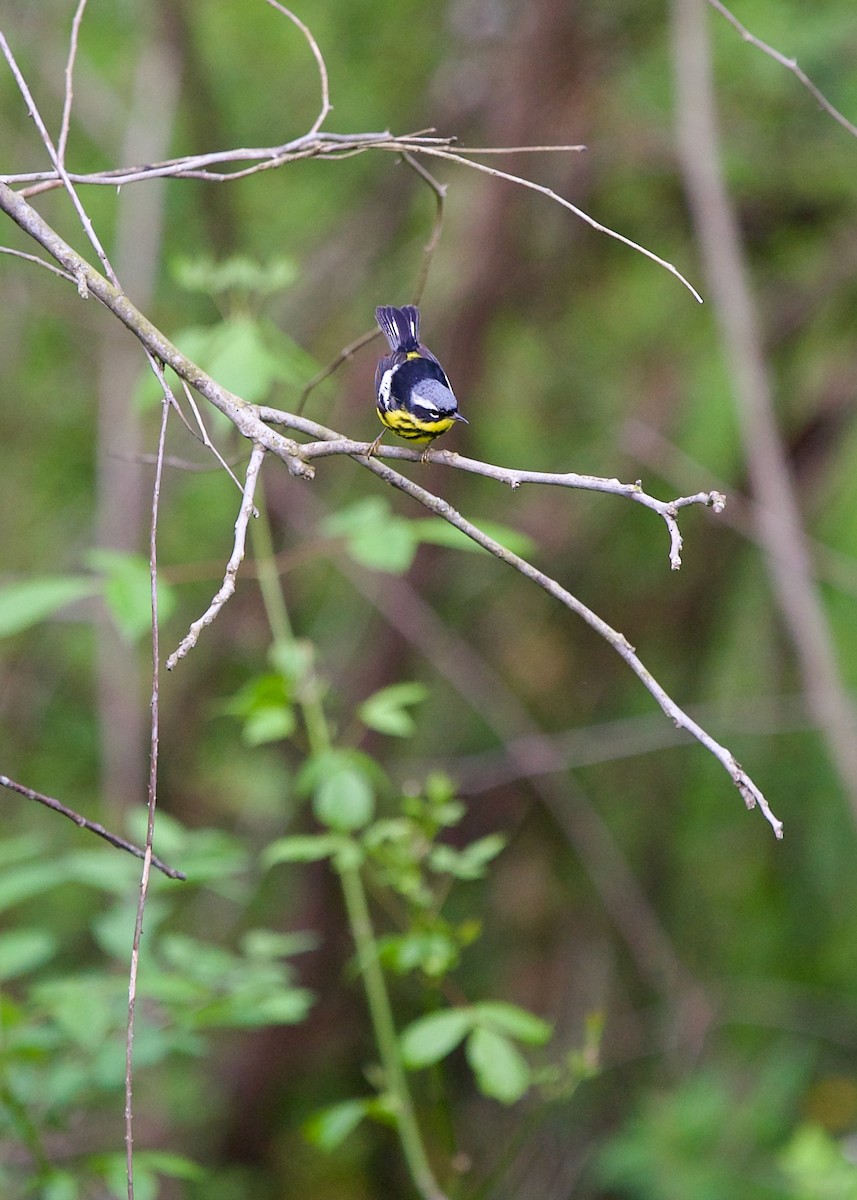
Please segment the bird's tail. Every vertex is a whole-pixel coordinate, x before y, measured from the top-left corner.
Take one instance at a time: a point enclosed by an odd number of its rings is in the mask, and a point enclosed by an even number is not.
[[[420,316],[418,308],[414,306],[406,306],[399,308],[388,306],[376,307],[376,320],[387,339],[393,352],[407,352],[419,348],[419,326]]]

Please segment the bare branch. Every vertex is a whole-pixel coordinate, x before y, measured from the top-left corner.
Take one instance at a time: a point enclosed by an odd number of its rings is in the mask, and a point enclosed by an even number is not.
[[[438,157],[467,166],[496,178],[500,178],[545,195],[573,213],[595,230],[617,240],[647,257],[675,276],[690,292],[699,303],[703,302],[700,294],[678,269],[672,264],[626,236],[602,224],[553,190],[525,177],[500,170],[483,163],[473,161],[464,156],[462,152],[426,146],[421,148],[420,152],[432,156]]]
[[[169,671],[195,646],[203,629],[211,624],[234,592],[236,575],[244,556],[248,523],[255,510],[253,501],[259,472],[265,455],[265,448],[256,442],[253,447],[247,470],[242,502],[235,524],[235,535],[232,554],[228,562],[222,584],[205,613],[194,622],[178,647],[167,660],[166,666]]]
[[[798,65],[796,59],[787,57],[751,33],[720,0],[707,0],[711,7],[723,16],[740,34],[743,39],[792,73],[813,97],[822,109],[852,136],[857,137],[857,127],[842,114],[825,96]]]
[[[162,415],[158,443],[156,472],[153,486],[150,531],[150,573],[152,677],[150,743],[150,761],[147,802],[147,833],[132,945],[129,973],[125,1076],[125,1139],[128,1200],[134,1200],[133,1121],[133,1049],[140,948],[142,938],[144,915],[149,889],[157,798],[159,746],[159,681],[160,663],[159,640],[157,539],[164,452],[169,412],[175,405],[174,398],[155,359],[149,354],[150,365],[162,387]]]
[[[506,548],[463,517],[446,502],[372,458],[357,459],[362,466],[387,483],[406,494],[452,525],[496,557],[542,588],[548,594],[577,615],[607,642],[626,663],[655,699],[663,711],[677,726],[686,730],[695,738],[719,761],[735,784],[748,809],[759,807],[778,839],[782,837],[782,822],[774,815],[761,791],[726,747],[722,746],[677,705],[644,665],[627,639],[560,584],[524,559]]]
[[[200,432],[196,434],[188,425],[190,431],[213,455],[219,464],[227,473],[239,491],[243,493],[243,487],[232,469],[211,440],[193,395],[185,380],[182,378],[181,382],[184,393],[193,413]],[[253,516],[257,515],[254,509]]]
[[[73,76],[78,47],[80,27],[88,0],[79,0],[77,8],[73,19],[67,61],[65,71],[65,90],[60,133],[57,144],[57,162],[64,165],[68,138],[70,130],[71,115],[73,102]]]
[[[29,111],[58,175],[67,191],[86,235],[103,265],[108,276],[114,284],[118,283],[108,258],[95,231],[91,221],[82,204],[60,158],[13,54],[4,35],[0,31],[0,47],[26,103]],[[78,278],[79,291],[83,285]]]
[[[37,256],[8,247],[4,246],[0,246],[0,253],[25,260],[43,268],[77,286],[77,280],[69,273],[41,259]]]
[[[434,255],[440,240],[443,226],[447,185],[439,182],[418,160],[414,155],[406,151],[402,157],[409,167],[427,184],[434,194],[436,203],[435,215],[430,236],[424,248],[419,277],[412,293],[412,302],[415,306],[420,303],[428,277]]]
[[[0,774],[0,786],[41,804],[67,818],[80,828],[88,831],[100,837],[116,848],[123,850],[143,860],[145,854],[145,850],[113,833],[97,822],[91,821],[58,800],[28,787]],[[163,862],[159,857],[153,855],[151,861],[153,866],[169,878],[186,880],[185,874]]]
[[[316,61],[319,73],[321,92],[321,106],[319,114],[309,132],[309,136],[318,132],[332,107],[329,98],[329,80],[325,61],[319,46],[310,29],[291,11],[276,0],[265,0],[269,5],[287,17],[301,32],[305,38]]]
[[[505,484],[515,490],[526,483],[608,493],[629,499],[653,511],[665,521],[670,537],[670,565],[673,570],[680,569],[682,540],[676,515],[683,508],[700,505],[721,513],[726,503],[725,495],[716,491],[702,492],[665,501],[656,498],[643,491],[640,481],[624,483],[615,478],[605,478],[569,472],[556,473],[506,468],[466,457],[447,450],[429,450],[425,455],[405,447],[387,446],[382,443],[376,453],[376,457],[415,462],[426,461],[480,475]],[[322,440],[301,445],[299,453],[305,461],[340,455],[365,457],[371,444],[348,439],[310,420],[263,405],[258,411],[262,420],[281,424]]]
[[[258,471],[266,449],[284,461],[293,475],[312,477],[314,468],[302,458],[306,448],[272,431],[263,419],[287,421],[291,425],[325,441],[340,440],[362,467],[417,500],[542,588],[585,621],[617,651],[652,694],[666,714],[705,745],[729,773],[749,807],[758,804],[779,837],[783,827],[770,810],[763,795],[726,748],[721,746],[683,712],[650,674],[626,639],[555,581],[483,533],[444,502],[366,454],[366,443],[347,443],[335,433],[304,419],[250,404],[222,388],[182,354],[120,292],[66,244],[20,196],[0,182],[0,207],[72,274],[85,282],[88,290],[128,326],[151,353],[170,365],[176,372],[227,416],[255,444],[236,531],[235,549],[223,585],[207,613],[192,629],[188,650],[208,618],[212,620],[234,589],[234,576],[243,553],[243,539],[252,506],[253,484],[251,467]],[[717,493],[682,498],[683,504],[706,502],[716,506],[723,502]],[[675,563],[679,548],[671,528],[671,560]],[[447,452],[431,452],[430,461],[444,462]],[[669,526],[678,508],[671,513],[661,513]],[[178,650],[166,664],[171,667],[180,655]],[[407,456],[407,449],[390,454]]]

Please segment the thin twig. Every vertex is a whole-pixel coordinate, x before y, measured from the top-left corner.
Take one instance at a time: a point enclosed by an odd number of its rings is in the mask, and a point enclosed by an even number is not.
[[[857,137],[857,127],[842,114],[825,96],[798,65],[796,59],[787,57],[751,33],[720,0],[707,0],[710,6],[723,16],[740,34],[742,39],[755,47],[792,73],[817,102],[821,108],[852,136]]]
[[[79,41],[79,34],[87,0],[79,0],[72,24],[67,61],[65,71],[65,90],[60,133],[57,143],[57,161],[64,166],[71,119],[73,100],[73,76]]]
[[[233,551],[227,564],[222,584],[205,613],[193,623],[178,647],[166,661],[167,670],[172,670],[180,659],[184,658],[196,644],[203,629],[211,624],[234,592],[236,575],[244,557],[248,523],[254,511],[254,494],[259,473],[265,454],[265,448],[257,442],[253,448],[247,469],[242,501],[235,524]]]
[[[476,543],[535,583],[551,596],[577,615],[611,646],[637,676],[665,713],[679,727],[685,729],[703,745],[721,764],[732,779],[748,809],[759,807],[778,839],[782,837],[782,822],[774,815],[761,791],[726,747],[722,746],[677,705],[644,665],[627,639],[560,584],[524,559],[510,551],[463,517],[445,501],[372,458],[357,458],[357,462],[382,480],[406,494],[455,527]]]
[[[243,486],[232,469],[211,440],[193,395],[186,381],[182,378],[181,382],[184,394],[191,408],[200,431],[198,435],[191,429],[191,433],[210,451],[220,465],[227,473],[239,491],[243,493]]]
[[[150,763],[147,800],[147,833],[130,961],[126,1039],[125,1104],[125,1131],[127,1190],[128,1200],[134,1200],[133,1117],[133,1056],[134,1024],[140,949],[145,908],[149,889],[157,798],[159,739],[159,634],[157,537],[164,455],[169,412],[175,405],[174,398],[155,359],[149,355],[150,365],[163,388],[162,413],[157,452],[158,458],[153,486],[150,531],[150,572],[152,677],[150,743]]]
[[[688,482],[705,476],[718,489],[726,485],[716,477],[709,465],[701,463],[668,439],[662,432],[636,418],[629,418],[624,425],[619,439],[624,450],[662,478]],[[857,597],[857,558],[807,534],[807,544],[812,556],[816,578],[853,597]],[[724,511],[726,524],[755,545],[762,546],[759,534],[759,518],[754,500],[730,488],[729,504]]]
[[[584,211],[551,189],[525,177],[501,170],[483,163],[472,161],[459,152],[429,146],[421,148],[420,153],[440,158],[467,166],[493,177],[503,179],[539,193],[551,199],[573,213],[592,228],[639,252],[671,273],[685,286],[699,303],[703,302],[700,294],[678,269],[671,263],[631,239],[596,220]]]
[[[302,414],[306,401],[313,390],[337,370],[360,349],[380,336],[380,330],[377,326],[365,332],[339,351],[337,355],[306,384],[300,394],[295,410],[298,415]]]
[[[444,207],[447,185],[440,183],[417,159],[410,151],[402,151],[402,158],[427,184],[435,195],[436,207],[431,234],[424,248],[420,272],[412,294],[412,304],[419,305],[427,281],[430,268],[441,235],[444,216]],[[303,387],[296,408],[296,414],[302,414],[307,400],[312,391],[335,372],[359,350],[380,336],[380,329],[376,325],[346,346]]]
[[[423,250],[423,256],[417,282],[412,293],[412,304],[419,305],[427,282],[430,269],[442,233],[445,207],[445,198],[448,186],[439,182],[418,160],[412,153],[405,151],[402,156],[403,160],[428,186],[434,194],[436,203],[435,213],[430,237]]]
[[[91,821],[58,800],[19,783],[4,775],[0,775],[0,786],[41,804],[67,818],[80,828],[84,829],[100,837],[116,848],[123,850],[140,859],[144,858],[145,850],[113,833],[97,822]],[[152,865],[168,877],[179,880],[186,880],[186,875],[180,871],[167,865],[159,857],[152,855]]]
[[[0,253],[15,257],[20,258],[41,267],[62,278],[76,285],[77,282],[71,274],[41,259],[37,256],[5,246],[0,246]]]
[[[114,285],[119,285],[108,258],[94,229],[92,222],[83,206],[59,156],[19,67],[4,35],[0,31],[0,46],[28,108],[30,114],[41,136],[43,143],[60,178],[68,193],[86,235],[103,265],[108,277]],[[85,284],[82,278],[77,277],[79,291],[85,296]]]
[[[318,67],[321,92],[321,105],[319,114],[309,131],[308,137],[317,133],[332,108],[329,97],[329,81],[327,68],[320,48],[310,29],[291,11],[276,0],[266,0],[269,5],[284,15],[301,31],[309,46]]]
[[[624,483],[615,478],[605,478],[571,472],[557,473],[507,468],[469,458],[447,450],[429,450],[424,460],[479,475],[504,483],[515,490],[526,483],[608,493],[629,499],[653,511],[665,521],[670,538],[669,562],[673,570],[680,569],[682,541],[677,519],[678,512],[683,508],[699,505],[712,508],[717,514],[724,510],[726,499],[722,493],[715,491],[702,492],[665,501],[652,496],[644,491],[640,482]],[[307,461],[338,455],[365,456],[370,444],[341,438],[335,432],[308,420],[263,405],[258,412],[264,421],[284,424],[300,432],[325,439],[301,445],[299,454]],[[408,448],[381,444],[376,453],[379,458],[418,462],[424,461],[423,455]]]

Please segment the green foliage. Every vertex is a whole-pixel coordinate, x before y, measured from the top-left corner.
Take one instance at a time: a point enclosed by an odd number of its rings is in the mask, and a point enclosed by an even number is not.
[[[277,293],[292,285],[297,280],[298,268],[294,261],[284,257],[271,258],[265,263],[258,262],[245,255],[235,255],[219,262],[207,257],[195,258],[180,256],[173,262],[173,274],[180,286],[189,291],[195,291],[207,295],[227,295],[254,302]]]
[[[754,1200],[777,1195],[785,1199],[793,1194],[778,1172],[775,1151],[788,1126],[789,1114],[806,1067],[786,1058],[772,1058],[745,1078],[713,1068],[702,1069],[673,1091],[650,1096],[634,1119],[605,1147],[599,1158],[599,1178],[604,1184],[636,1200],[673,1200],[691,1194],[703,1200]]]
[[[408,710],[426,699],[428,693],[424,685],[414,682],[408,682],[392,685],[375,693],[357,707],[357,714],[362,722],[369,728],[388,735],[405,738],[411,736],[415,732],[416,726],[415,720]]]
[[[526,1060],[515,1045],[516,1040],[531,1045],[544,1045],[553,1033],[550,1025],[527,1011],[507,1003],[483,1001],[465,1009],[445,1010],[429,1014],[410,1025],[400,1036],[404,1064],[415,1069],[432,1065],[444,1059],[464,1040],[467,1057],[480,1090],[487,1096],[508,1104],[517,1102],[536,1079]]]
[[[412,563],[420,544],[435,544],[450,548],[485,554],[484,548],[438,517],[404,519],[394,513],[389,502],[382,496],[371,496],[348,505],[325,519],[323,529],[330,537],[344,537],[346,553],[362,566],[395,574],[402,574]],[[533,547],[530,539],[511,528],[494,521],[480,521],[481,529],[513,551],[523,555],[531,552]]]
[[[7,637],[36,625],[72,603],[98,593],[100,589],[97,581],[88,577],[43,577],[0,586],[0,636]]]
[[[824,1130],[814,1125],[805,1124],[798,1127],[780,1156],[780,1164],[791,1186],[791,1194],[795,1200],[854,1200],[857,1195],[857,1166],[844,1154],[841,1146]]]
[[[138,640],[150,631],[152,618],[151,595],[151,568],[148,560],[136,555],[94,548],[87,555],[87,563],[102,575],[104,601],[118,629],[130,641]],[[159,621],[166,622],[175,608],[175,594],[168,585],[159,579],[157,592]]]
[[[229,700],[222,705],[221,711],[226,715],[239,718],[242,722],[242,738],[248,746],[256,746],[290,737],[296,730],[296,717],[292,703],[291,692],[283,672],[259,675],[249,681]]]
[[[97,576],[75,576],[34,578],[0,587],[0,637],[9,636],[37,625],[66,608],[69,604],[100,594],[117,628],[130,641],[137,641],[151,630],[151,580],[149,562],[140,556],[103,550],[90,550],[85,558]],[[167,620],[175,607],[174,594],[167,584],[159,581],[158,592],[159,615],[161,620]]]
[[[142,1001],[136,1043],[142,1124],[152,1110],[178,1146],[219,1162],[215,1180],[180,1183],[189,1197],[362,1196],[405,1190],[367,1130],[345,1142],[359,1121],[397,1121],[359,1006],[281,1065],[289,1086],[251,1098],[228,1087],[255,1048],[246,1025],[302,1011],[301,989],[271,940],[305,913],[319,914],[318,977],[340,980],[343,914],[316,897],[318,871],[281,870],[259,884],[253,865],[329,860],[338,877],[358,870],[369,893],[396,1024],[490,1004],[479,997],[542,994],[547,1012],[615,1011],[632,1035],[582,1102],[575,1087],[598,1069],[599,1017],[587,1020],[580,1048],[534,1065],[530,1045],[496,1020],[458,1038],[489,1095],[512,1095],[529,1072],[528,1123],[515,1121],[558,1181],[595,1158],[604,1172],[589,1188],[642,1200],[853,1196],[852,1170],[832,1136],[798,1120],[807,1045],[851,1076],[855,827],[817,728],[810,728],[762,557],[725,519],[684,512],[684,569],[670,576],[650,515],[605,498],[526,488],[514,494],[456,471],[404,467],[464,512],[490,512],[504,544],[528,554],[507,520],[526,528],[548,569],[625,632],[752,771],[787,821],[787,843],[772,849],[696,749],[662,747],[663,720],[588,635],[506,575],[448,525],[383,499],[343,463],[319,465],[311,486],[266,471],[282,583],[298,638],[276,641],[264,671],[264,618],[248,571],[223,617],[162,689],[162,794],[193,830],[159,814],[155,851],[188,871],[189,885],[156,881],[143,937]],[[695,306],[666,274],[537,197],[431,159],[446,194],[446,220],[424,295],[424,321],[469,420],[454,448],[501,463],[637,478],[663,497],[723,485],[734,516],[748,470],[713,306]],[[675,160],[667,10],[659,5],[427,6],[404,0],[372,9],[333,2],[308,14],[331,71],[334,129],[437,128],[480,146],[512,127],[517,140],[590,141],[587,156],[518,156],[519,168],[671,259],[705,288]],[[33,265],[4,255],[0,628],[0,768],[114,824],[116,797],[100,798],[99,751],[120,716],[95,678],[89,599],[102,597],[129,638],[149,628],[146,560],[87,559],[86,547],[100,521],[95,462],[117,433],[99,425],[97,391],[115,386],[105,313]],[[154,321],[242,397],[293,406],[306,382],[371,323],[374,303],[409,298],[434,210],[435,196],[391,154],[305,162],[226,185],[176,179],[152,191]],[[837,661],[847,684],[857,680],[855,433],[852,416],[854,144],[794,79],[711,11],[723,152],[801,510],[818,558]],[[140,865],[109,849],[78,853],[84,834],[7,794],[0,851],[3,1094],[0,1105],[0,1193],[70,1200],[123,1189],[124,1156],[39,1167],[39,1147],[114,1147],[121,1100],[124,987]],[[181,6],[167,36],[184,79],[170,151],[268,144],[303,134],[319,108],[314,63],[300,34],[266,4]],[[75,172],[117,164],[142,120],[135,94],[162,31],[126,3],[86,10],[67,163]],[[237,498],[225,478],[167,469],[160,535],[184,621],[204,609],[219,578]],[[853,3],[748,0],[739,17],[799,64],[853,120],[857,83],[849,58]],[[478,1164],[449,1194],[492,1192],[475,1177],[497,1150],[493,1122],[456,1121],[473,1103],[471,1077],[442,1066],[411,1080],[433,1163],[447,1160],[446,1114],[458,1160]],[[51,129],[57,131],[71,6],[11,5],[4,28]],[[678,1067],[673,1016],[682,1006],[644,934],[651,912],[671,954],[709,988],[721,1022],[696,1070]],[[358,438],[371,426],[375,346],[359,351],[307,401],[306,414]],[[45,159],[15,88],[0,89],[0,125],[8,170],[32,170]],[[116,264],[129,261],[127,188],[85,188],[84,200]],[[337,574],[340,550],[368,569],[396,575],[396,633]],[[445,660],[417,662],[409,588],[432,603]],[[295,1153],[288,1134],[330,1098],[309,1136],[337,1152],[330,1176]],[[253,1123],[263,1151],[237,1166],[222,1149]],[[201,413],[229,462],[241,461],[239,442],[216,413]],[[472,815],[440,774],[419,789],[427,760],[465,781]],[[159,1168],[139,1150],[137,1195],[157,1193]],[[169,455],[203,461],[197,445],[173,423]],[[48,220],[72,228],[60,191],[38,198]],[[511,1146],[493,1182],[499,1196],[521,1177]],[[569,747],[575,790],[542,774]],[[306,701],[326,709],[330,746],[308,729]],[[510,754],[522,708],[540,732]],[[145,711],[147,688],[124,676],[111,681]],[[155,445],[155,412],[140,409],[145,451]],[[778,1088],[765,1085],[767,1055],[783,1067]],[[135,805],[127,823],[141,841],[146,812]],[[308,526],[338,544],[320,549],[302,537]],[[622,908],[626,868],[641,899]],[[377,1094],[351,1097],[362,1070]],[[10,225],[3,242],[31,249]],[[160,404],[150,371],[140,389]]]
[[[124,1041],[128,1002],[127,960],[135,913],[129,903],[140,871],[137,861],[112,850],[77,852],[44,863],[38,842],[19,840],[14,855],[4,843],[7,860],[2,880],[6,908],[26,902],[30,910],[58,887],[95,888],[105,899],[89,919],[90,933],[102,956],[77,969],[71,953],[81,931],[73,926],[69,946],[60,935],[22,926],[0,934],[0,977],[8,985],[0,1001],[0,1020],[4,1033],[0,1051],[3,1103],[0,1107],[0,1137],[6,1139],[43,1127],[66,1131],[82,1110],[92,1114],[119,1104],[124,1087]],[[146,1087],[147,1073],[156,1072],[162,1083],[191,1059],[205,1056],[216,1031],[295,1023],[304,1019],[312,1002],[309,992],[295,983],[290,959],[314,944],[306,935],[287,935],[259,927],[244,930],[233,948],[171,928],[196,898],[210,904],[214,893],[199,881],[207,873],[199,864],[214,852],[204,830],[191,835],[174,821],[163,818],[164,841],[172,849],[197,842],[196,882],[156,889],[147,906],[138,1005],[148,1018],[137,1025],[134,1052],[137,1087]],[[124,1175],[124,1155],[91,1153],[91,1144],[80,1150],[74,1171],[46,1168],[39,1195],[76,1196],[84,1178],[101,1177],[118,1196]],[[204,1173],[182,1156],[150,1152],[137,1160],[141,1195],[157,1195],[159,1175],[198,1181]],[[217,857],[218,890],[229,893],[224,870],[246,870],[246,855],[230,853],[230,839],[220,831],[211,831],[221,852]],[[12,1194],[16,1172],[7,1181]]]

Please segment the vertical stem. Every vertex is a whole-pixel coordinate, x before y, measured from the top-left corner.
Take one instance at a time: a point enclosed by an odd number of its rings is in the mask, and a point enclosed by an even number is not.
[[[421,1137],[399,1052],[399,1046],[388,993],[377,953],[377,945],[359,868],[352,860],[337,863],[350,925],[357,949],[357,957],[387,1087],[393,1102],[399,1137],[412,1178],[424,1200],[446,1200],[445,1195],[434,1178]]]
[[[399,1138],[410,1175],[423,1200],[448,1200],[433,1175],[423,1143],[399,1052],[398,1041],[389,995],[378,958],[377,944],[356,856],[342,855],[334,864],[340,877],[347,916],[357,951],[357,959],[388,1092],[392,1100]],[[259,517],[252,527],[258,577],[264,605],[275,643],[287,646],[295,640],[275,561],[270,526],[263,494],[257,492]],[[330,749],[332,740],[317,678],[310,668],[299,689],[298,700],[312,755]]]
[[[275,644],[290,646],[295,640],[275,560],[269,519],[263,489],[257,492],[258,504],[258,519],[252,527],[252,538],[256,555],[258,578],[263,601]],[[305,725],[311,753],[316,754],[331,748],[331,737],[321,698],[319,683],[312,668],[308,668],[305,677],[299,681],[298,699]]]

